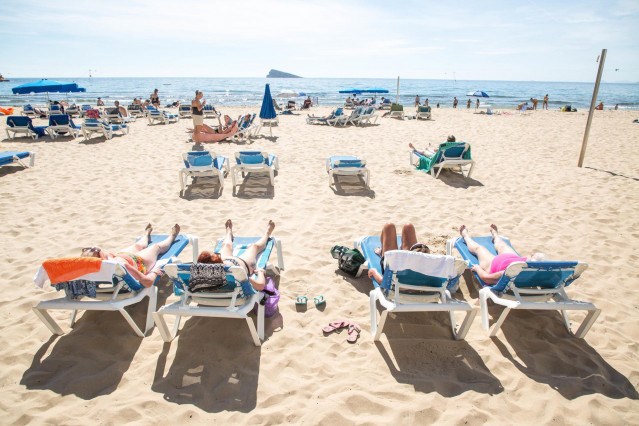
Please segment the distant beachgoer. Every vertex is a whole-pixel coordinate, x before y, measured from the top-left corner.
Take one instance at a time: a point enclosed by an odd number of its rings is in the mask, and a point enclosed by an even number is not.
[[[423,156],[430,157],[432,157],[439,149],[439,145],[438,147],[434,147],[429,143],[428,147],[423,150],[419,150],[411,143],[409,143],[409,148],[413,151]],[[453,135],[449,135],[446,142],[455,142],[456,140],[455,136]]]
[[[478,109],[480,105],[480,101],[479,98],[477,98],[475,107],[476,111]]]
[[[277,103],[275,99],[274,98],[272,99],[273,103],[274,109],[279,111],[280,109],[281,111],[281,108]]]
[[[456,97],[454,97],[453,106],[453,108],[457,108],[458,102],[458,101]]]
[[[546,94],[543,99],[542,109],[548,109],[548,94]]]
[[[440,108],[440,104],[438,102],[436,105],[436,108]]]
[[[415,100],[415,106],[419,106],[420,104],[420,99],[419,95],[416,95]]]
[[[521,257],[500,237],[496,226],[493,223],[490,227],[494,246],[498,254],[494,255],[486,248],[474,241],[471,237],[465,225],[460,226],[460,233],[467,245],[469,251],[477,257],[479,261],[479,265],[474,265],[471,269],[487,284],[492,285],[496,284],[503,275],[508,266],[515,262],[542,261],[547,260],[547,256],[542,253],[535,253],[528,257]]]
[[[528,104],[527,102],[523,102],[519,104],[518,103],[517,110],[522,110],[525,105],[529,105]]]
[[[424,106],[426,106],[426,108],[429,104],[429,100],[427,97],[424,102]]]
[[[197,145],[200,144],[198,135],[196,138],[195,134],[198,134],[203,131],[202,127],[205,126],[203,120],[203,108],[207,101],[203,100],[203,93],[196,89],[194,99],[192,100],[191,107],[192,116],[194,127],[194,139]],[[206,126],[208,132],[215,132],[215,129]]]
[[[345,101],[345,103],[352,103],[351,97],[349,96],[348,96]]]
[[[190,133],[194,133],[192,137],[198,146],[201,143],[200,138],[200,134],[206,133],[211,134],[227,134],[234,133],[237,129],[238,122],[234,121],[227,115],[224,115],[225,124],[224,126],[219,116],[218,115],[218,119],[219,125],[217,129],[204,125],[199,126],[199,132],[192,128],[186,131]]]
[[[97,99],[97,106],[103,106],[105,105],[103,101],[99,96]]]
[[[309,95],[305,101],[304,101],[301,109],[309,109],[312,105],[312,101]]]
[[[140,238],[135,244],[120,251],[115,253],[109,253],[98,247],[92,247],[82,248],[81,257],[94,257],[106,260],[113,260],[121,265],[139,282],[146,287],[151,287],[157,277],[163,275],[161,268],[154,268],[158,257],[168,250],[178,235],[181,227],[177,224],[172,227],[171,232],[167,238],[160,242],[155,244],[151,244],[151,237],[152,227],[149,223],[145,230],[144,238]]]
[[[382,274],[384,270],[384,255],[387,251],[396,250],[410,251],[424,253],[430,253],[429,247],[425,244],[417,242],[416,232],[414,226],[410,223],[405,224],[402,228],[402,246],[398,248],[397,241],[397,233],[395,224],[391,223],[386,223],[383,227],[380,236],[381,247],[375,248],[375,253],[381,257],[380,261]],[[371,267],[368,271],[369,278],[374,279],[377,283],[381,283],[383,276],[376,268]]]
[[[595,110],[603,110],[604,108],[603,102],[601,101],[595,108]]]
[[[116,111],[123,117],[127,117],[128,115],[126,108],[125,108],[121,106],[120,105],[119,101],[116,100],[114,103],[114,110],[118,110]]]
[[[158,93],[158,89],[155,89],[153,93],[150,96],[150,100],[151,104],[157,108],[160,108],[160,102]]]
[[[533,110],[536,110],[537,108],[538,100],[535,98],[530,98],[531,103],[532,101],[533,106]]]
[[[471,99],[469,98],[467,102],[467,109],[470,109],[471,103]]]
[[[53,105],[56,105],[60,107],[60,111],[63,115],[65,113],[65,109],[63,104],[59,101],[55,101],[54,100]]]
[[[616,104],[614,108],[615,111],[619,110],[618,109],[618,104]]]

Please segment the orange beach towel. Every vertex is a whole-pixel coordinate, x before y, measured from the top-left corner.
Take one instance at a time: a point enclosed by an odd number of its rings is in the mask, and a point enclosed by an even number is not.
[[[64,258],[50,259],[43,262],[42,265],[46,272],[52,285],[62,282],[72,280],[89,273],[98,272],[101,268],[102,259],[91,257],[76,257],[72,258]]]

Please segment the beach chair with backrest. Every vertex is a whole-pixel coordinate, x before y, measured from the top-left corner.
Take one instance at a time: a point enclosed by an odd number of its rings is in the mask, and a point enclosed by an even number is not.
[[[215,109],[213,105],[208,104],[203,106],[203,117],[206,118],[214,118],[220,115]]]
[[[178,109],[178,114],[180,118],[188,118],[192,116],[191,106],[189,105],[180,105]]]
[[[179,296],[180,300],[160,308],[154,315],[160,334],[165,342],[169,342],[174,339],[178,331],[182,316],[191,316],[217,318],[232,318],[246,320],[255,346],[260,346],[264,336],[264,307],[260,302],[265,294],[257,291],[251,286],[244,268],[235,266],[226,267],[227,284],[214,292],[197,292],[193,293],[189,292],[190,264],[174,264],[165,266],[164,270],[173,282],[175,295]],[[271,237],[267,243],[264,251],[258,254],[256,268],[268,269],[272,274],[278,275],[284,268],[281,241]],[[233,241],[233,256],[239,256],[251,244],[256,242],[259,238],[251,238],[235,237]],[[268,261],[274,249],[277,249],[278,269]],[[247,315],[258,305],[257,320],[257,329],[252,319]],[[171,331],[164,317],[168,315],[177,317]],[[220,253],[223,238],[217,241],[215,252]]]
[[[28,116],[8,116],[6,122],[7,126],[5,129],[8,138],[14,139],[16,133],[23,133],[35,140],[40,136],[44,136],[46,134],[46,130],[47,126],[33,126],[32,119]],[[11,131],[13,135],[9,135]]]
[[[381,271],[380,256],[375,253],[375,249],[382,246],[378,236],[369,236],[356,240],[355,245],[367,260],[358,271],[357,277],[366,269],[376,268],[383,277],[381,284],[372,279],[375,288],[370,293],[371,332],[375,341],[379,340],[389,313],[413,312],[449,312],[452,330],[455,340],[464,339],[477,312],[470,304],[454,299],[451,294],[457,291],[460,278],[467,266],[467,262],[449,256],[420,253],[401,250],[388,251],[384,253],[384,272]],[[465,312],[465,317],[458,329],[454,312]],[[378,323],[377,319],[377,301],[379,301],[383,309]],[[397,237],[397,245],[401,248],[401,237]]]
[[[220,184],[220,191],[224,186],[224,176],[228,174],[230,169],[227,157],[217,155],[208,151],[193,151],[191,152],[183,153],[183,159],[185,167],[180,171],[179,175],[182,192],[186,189],[188,176],[193,179],[201,177],[217,177]]]
[[[296,101],[292,100],[289,100],[287,104],[286,110],[296,110]]]
[[[370,173],[366,166],[366,161],[362,160],[355,156],[332,156],[326,159],[326,169],[328,173],[329,182],[329,186],[331,186],[338,175],[358,176],[360,175],[364,177],[365,186],[369,188],[370,178]]]
[[[165,111],[160,111],[156,109],[152,110],[149,109],[148,116],[149,124],[153,124],[157,121],[163,124],[169,124],[172,122],[177,122],[179,119],[178,115],[169,113]]]
[[[380,103],[380,107],[379,108],[383,110],[390,109],[391,109],[392,104],[390,100],[391,99],[384,99],[384,101]]]
[[[111,139],[116,131],[120,131],[124,135],[129,133],[129,126],[125,124],[109,124],[104,121],[99,119],[86,118],[82,126],[82,131],[85,141],[89,139],[93,133],[97,133],[104,136],[107,139]]]
[[[142,116],[143,114],[142,110],[141,105],[135,104],[131,104],[127,106],[127,111],[130,116],[136,118]]]
[[[37,118],[39,116],[38,115],[32,105],[28,104],[25,104],[23,107],[22,115],[25,116]]]
[[[428,106],[418,106],[417,108],[416,115],[416,119],[421,119],[430,120],[431,118],[431,108]]]
[[[232,178],[234,192],[237,185],[237,174],[241,173],[243,177],[251,173],[267,173],[269,176],[271,186],[274,186],[274,176],[276,171],[279,170],[279,162],[277,156],[260,151],[241,151],[235,153],[236,164],[232,168]]]
[[[80,116],[85,118],[87,111],[94,109],[91,105],[86,104],[82,104],[80,110]]]
[[[318,117],[307,117],[306,121],[308,125],[309,124],[325,124],[334,126],[337,124],[346,122],[349,118],[343,114],[343,108],[338,108],[330,114],[328,118]]]
[[[66,108],[66,114],[72,117],[75,116],[79,116],[80,114],[80,108],[76,105],[75,104]]]
[[[259,130],[260,125],[255,122],[255,118],[257,114],[252,114],[252,116],[247,120],[242,121],[241,126],[242,127],[238,127],[238,131],[231,137],[232,140],[238,142],[243,142],[252,137],[256,135]],[[244,119],[244,117],[241,118]]]
[[[423,171],[430,172],[436,179],[444,168],[454,169],[458,168],[464,177],[464,167],[470,165],[466,177],[470,178],[475,164],[471,157],[471,151],[470,144],[463,142],[447,142],[440,144],[438,151],[431,157],[424,156],[414,151],[410,151],[410,163]],[[435,168],[439,169],[435,175]]]
[[[0,153],[0,166],[5,166],[10,165],[17,164],[25,168],[29,168],[34,166],[35,158],[35,153],[26,151],[18,152],[20,151],[5,151]],[[28,157],[29,161],[28,164],[24,162]]]
[[[489,330],[489,322],[487,304],[488,299],[505,308],[490,330],[491,338],[496,335],[510,311],[514,309],[541,310],[560,310],[561,314],[568,332],[572,334],[571,325],[566,312],[570,310],[586,311],[587,313],[578,330],[574,333],[574,337],[583,338],[596,320],[601,310],[591,303],[570,299],[566,293],[565,288],[580,277],[587,268],[587,264],[582,262],[536,261],[527,262],[514,262],[507,267],[504,274],[496,284],[490,285],[481,280],[475,271],[473,274],[482,287],[479,291],[479,296],[481,308],[482,326],[485,330]],[[470,266],[479,265],[479,261],[469,250],[463,238],[454,238],[447,241],[447,253],[451,254],[454,246],[462,257],[468,261]],[[485,247],[496,256],[497,252],[492,241],[492,237],[474,237],[473,240]],[[512,247],[508,238],[501,237],[506,243]]]
[[[49,115],[57,115],[66,114],[62,111],[62,107],[60,105],[51,103],[50,105],[49,103]]]
[[[351,101],[347,102],[344,103],[344,108],[348,109],[353,108],[354,108],[354,103]]]
[[[49,125],[46,130],[52,140],[61,135],[67,135],[73,138],[77,137],[81,130],[81,126],[76,126],[72,119],[69,115],[63,114],[59,114],[55,115],[49,115]]]
[[[366,108],[361,106],[360,107],[356,107],[346,119],[342,122],[343,126],[350,124],[357,126],[359,123],[362,116],[363,115]]]
[[[359,123],[360,125],[367,124],[371,124],[371,120],[373,120],[373,122],[376,122],[378,116],[375,112],[375,108],[374,106],[370,106],[366,109],[365,109],[360,118]]]
[[[395,117],[396,118],[404,119],[404,114],[403,105],[395,104],[393,103],[390,108],[390,112],[389,117],[391,118]]]
[[[33,309],[35,313],[54,334],[60,335],[65,333],[47,311],[51,310],[72,310],[71,324],[72,328],[78,310],[119,311],[139,337],[143,337],[154,324],[152,313],[156,310],[159,275],[152,286],[146,288],[134,278],[121,264],[114,261],[91,258],[75,258],[53,259],[44,262],[34,277],[35,283],[42,288],[48,280],[58,291],[65,290],[65,297],[40,302]],[[197,237],[186,235],[179,235],[167,252],[158,259],[155,269],[174,261],[190,241],[197,248]],[[150,297],[144,331],[137,325],[125,308],[141,301],[146,297]],[[152,235],[152,244],[164,240],[166,235]],[[197,251],[194,250],[195,261]]]

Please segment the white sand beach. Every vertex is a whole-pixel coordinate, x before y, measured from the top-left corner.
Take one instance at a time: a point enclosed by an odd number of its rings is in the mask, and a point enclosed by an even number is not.
[[[240,149],[261,150],[277,155],[281,166],[272,189],[266,177],[242,179],[234,195],[230,175],[220,196],[216,184],[198,182],[181,195],[178,174],[183,165],[181,154],[191,149],[185,130],[193,126],[190,118],[171,125],[151,125],[138,119],[128,135],[82,142],[82,138],[0,140],[0,151],[35,151],[35,167],[26,170],[16,167],[0,167],[0,213],[5,231],[0,250],[0,358],[4,367],[0,372],[2,424],[157,424],[161,423],[322,424],[639,424],[639,327],[639,157],[635,145],[639,137],[636,111],[595,111],[584,167],[576,167],[588,112],[537,111],[527,115],[477,115],[466,109],[434,109],[432,121],[379,118],[374,126],[338,128],[305,124],[306,113],[281,117],[279,126],[246,144],[225,142],[205,145],[207,149],[230,158]],[[68,312],[53,313],[68,334],[54,337],[31,310],[39,301],[62,296],[51,288],[44,292],[33,284],[32,277],[45,259],[79,255],[81,247],[95,245],[114,251],[131,244],[149,221],[160,234],[179,222],[184,233],[200,236],[200,250],[213,249],[214,240],[223,236],[226,219],[233,218],[235,236],[260,236],[270,218],[277,224],[273,235],[282,239],[285,269],[275,280],[281,294],[278,314],[266,320],[266,341],[255,348],[245,323],[233,319],[186,318],[176,339],[166,345],[154,327],[143,340],[135,335],[118,312],[80,312],[73,330],[68,329]],[[454,341],[446,313],[392,314],[378,343],[370,334],[369,293],[373,287],[368,277],[354,278],[341,273],[329,252],[332,245],[348,245],[361,236],[377,235],[387,221],[415,224],[418,239],[427,243],[435,253],[445,254],[445,239],[457,236],[462,223],[475,235],[489,235],[488,226],[494,222],[522,255],[541,250],[555,260],[581,260],[590,268],[566,291],[572,298],[593,303],[603,311],[584,340],[568,335],[558,312],[511,312],[496,338],[489,338],[477,315],[465,340]],[[409,141],[419,147],[442,142],[450,135],[470,143],[476,166],[470,179],[446,170],[437,179],[409,165]],[[328,156],[341,154],[364,157],[371,172],[370,191],[356,178],[343,178],[330,188],[324,163]],[[346,332],[323,335],[322,326],[344,317],[363,327],[357,343],[346,343]],[[479,308],[478,285],[467,270],[455,297]],[[166,276],[159,283],[158,307],[177,299]],[[222,108],[230,116],[258,112],[257,107]],[[145,319],[146,300],[130,309],[139,324]],[[306,311],[296,310],[295,297],[306,295],[311,300]],[[326,305],[316,309],[311,298],[324,295]],[[186,262],[192,261],[191,245],[179,257]],[[312,114],[328,114],[332,108],[319,107]],[[490,304],[492,320],[502,311]],[[584,317],[582,313],[570,313],[576,323]]]

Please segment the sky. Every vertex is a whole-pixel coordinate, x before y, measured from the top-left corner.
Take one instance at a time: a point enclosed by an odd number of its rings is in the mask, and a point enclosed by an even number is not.
[[[0,73],[9,78],[89,77],[90,69],[93,77],[264,77],[273,68],[306,77],[327,78],[419,78],[471,80],[560,81],[594,81],[597,71],[597,58],[603,48],[608,49],[603,80],[609,82],[639,82],[639,0],[581,1],[411,1],[344,0],[300,1],[283,0],[203,1],[184,0],[28,1],[13,2],[0,0]]]

